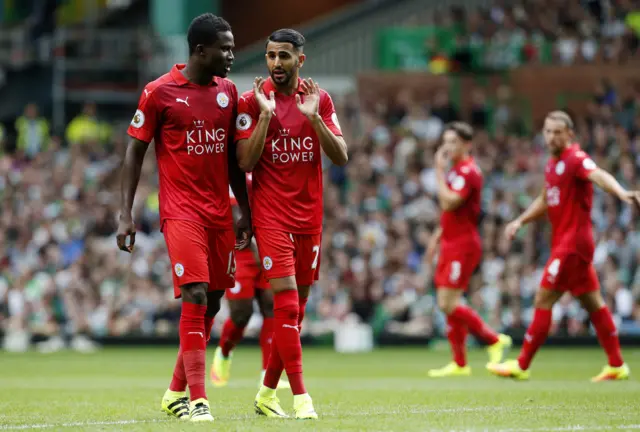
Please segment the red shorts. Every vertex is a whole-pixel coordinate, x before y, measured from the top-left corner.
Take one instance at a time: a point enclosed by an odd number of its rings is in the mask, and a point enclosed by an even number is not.
[[[435,281],[436,288],[467,289],[471,278],[475,270],[479,264],[482,256],[482,250],[469,252],[465,251],[441,251],[436,268]]]
[[[259,228],[254,228],[262,267],[268,280],[291,276],[295,276],[298,286],[309,286],[319,279],[321,234],[291,234],[284,231]]]
[[[162,228],[172,266],[175,299],[181,297],[180,286],[191,283],[209,283],[209,291],[222,290],[233,287],[235,283],[235,235],[232,229],[225,230],[205,227],[195,222],[169,219],[164,221]]]
[[[228,300],[254,299],[256,289],[268,289],[269,285],[258,263],[257,263],[252,250],[248,249],[236,252],[236,276],[235,286],[226,291],[226,296]]]
[[[555,253],[552,251],[551,255],[545,267],[541,282],[542,287],[549,290],[570,292],[574,296],[580,296],[586,293],[597,291],[599,290],[599,281],[594,267],[592,262],[586,260],[575,254],[559,253]]]

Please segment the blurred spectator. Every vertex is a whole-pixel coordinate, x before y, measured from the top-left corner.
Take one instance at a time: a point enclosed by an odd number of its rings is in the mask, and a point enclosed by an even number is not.
[[[44,118],[39,116],[38,107],[32,103],[25,106],[24,115],[18,118],[15,123],[15,127],[17,135],[16,144],[18,150],[26,157],[31,159],[41,152],[46,151],[49,144],[49,122]]]
[[[71,145],[87,143],[92,144],[101,144],[108,140],[111,132],[110,126],[99,121],[97,117],[97,111],[95,103],[86,103],[83,108],[82,112],[71,121],[67,127],[66,132],[66,139]]]

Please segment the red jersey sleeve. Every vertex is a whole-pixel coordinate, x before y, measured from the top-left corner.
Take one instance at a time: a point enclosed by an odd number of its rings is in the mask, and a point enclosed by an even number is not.
[[[465,200],[467,199],[477,183],[477,173],[473,170],[468,167],[464,167],[457,172],[455,177],[452,180],[450,184],[450,189],[461,196]]]
[[[584,180],[588,180],[588,175],[598,168],[596,164],[584,151],[580,150],[575,153],[575,157],[573,159],[573,163],[575,166],[575,175],[580,179]]]
[[[128,128],[127,133],[132,137],[141,141],[148,143],[154,138],[156,130],[160,122],[160,110],[157,104],[155,92],[151,85],[147,85],[144,90],[139,100],[138,107]]]
[[[238,114],[236,118],[235,129],[235,134],[234,141],[237,142],[241,140],[250,138],[256,126],[259,116],[259,109],[252,92],[245,92],[239,99],[237,105],[237,112]]]
[[[334,105],[331,98],[329,94],[322,90],[320,100],[319,113],[321,117],[324,122],[334,135],[339,136],[343,135],[340,127]]]

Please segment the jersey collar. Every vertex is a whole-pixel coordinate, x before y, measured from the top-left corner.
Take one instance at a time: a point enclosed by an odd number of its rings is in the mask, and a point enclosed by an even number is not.
[[[557,158],[557,160],[561,160],[578,147],[579,147],[579,144],[577,143],[573,143],[569,145],[568,145]]]
[[[273,84],[272,80],[270,76],[265,82],[263,86],[263,90],[266,95],[268,95],[272,90],[274,93],[278,93],[274,83]],[[304,90],[303,90],[301,85],[302,83],[302,79],[298,78],[298,82],[297,93],[302,94],[304,94]]]
[[[186,67],[186,64],[175,64],[173,68],[171,69],[170,74],[172,78],[179,86],[183,86],[189,84],[190,82],[183,74],[181,71]],[[217,77],[213,76],[212,80],[209,85],[213,86],[218,85],[217,81]]]

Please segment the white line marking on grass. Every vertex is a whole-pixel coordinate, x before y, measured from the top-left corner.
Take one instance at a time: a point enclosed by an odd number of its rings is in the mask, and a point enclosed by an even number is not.
[[[56,423],[29,424],[21,425],[10,425],[0,426],[0,430],[22,430],[35,429],[58,428],[80,427],[95,426],[128,425],[150,423],[164,423],[173,421],[177,421],[173,419],[162,420],[164,419],[158,419],[154,420],[130,420],[108,421],[94,421],[78,422]]]

